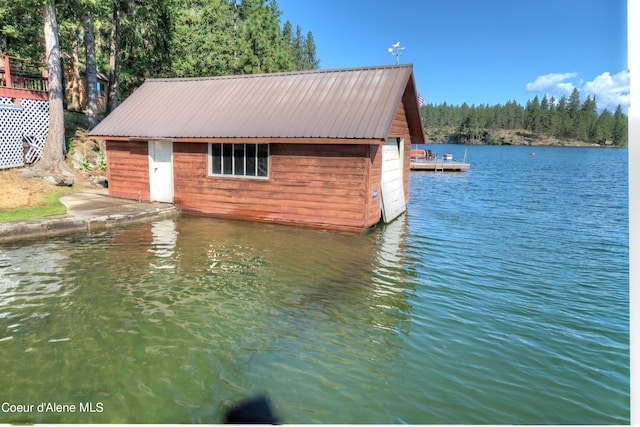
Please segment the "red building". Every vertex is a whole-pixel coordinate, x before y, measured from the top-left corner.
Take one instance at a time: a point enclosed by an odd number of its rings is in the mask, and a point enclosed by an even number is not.
[[[363,230],[383,220],[388,222],[405,212],[409,194],[410,145],[424,142],[412,65],[375,67],[219,77],[172,79],[149,79],[91,132],[90,137],[106,141],[109,194],[117,197],[172,203],[186,212],[219,217],[355,230]]]

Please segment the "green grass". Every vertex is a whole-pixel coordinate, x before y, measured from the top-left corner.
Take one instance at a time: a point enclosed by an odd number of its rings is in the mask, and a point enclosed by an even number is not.
[[[0,221],[24,220],[26,219],[43,217],[62,214],[66,214],[66,207],[59,201],[59,197],[81,191],[87,188],[75,186],[69,187],[53,192],[42,195],[39,200],[35,203],[35,206],[7,211],[0,211]],[[86,117],[83,113],[66,111],[64,113],[66,143],[70,145],[78,129],[87,129]]]
[[[0,212],[0,221],[5,221],[22,220],[62,214],[66,214],[66,208],[59,200],[59,198],[65,195],[70,194],[79,190],[69,188],[68,189],[46,194],[41,197],[37,206],[26,208],[11,210],[13,211]]]

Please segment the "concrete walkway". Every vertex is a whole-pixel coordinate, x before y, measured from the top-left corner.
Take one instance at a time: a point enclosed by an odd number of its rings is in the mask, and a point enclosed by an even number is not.
[[[173,218],[179,216],[179,209],[170,204],[153,202],[149,203],[138,202],[133,200],[117,198],[108,196],[107,189],[81,192],[61,197],[60,201],[67,207],[67,214],[33,219],[0,222],[0,243],[4,243],[59,235],[76,232],[88,232],[111,227],[133,223],[147,222],[158,219]]]

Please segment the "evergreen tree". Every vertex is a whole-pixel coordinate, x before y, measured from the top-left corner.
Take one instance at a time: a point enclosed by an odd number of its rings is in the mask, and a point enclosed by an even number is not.
[[[140,86],[146,78],[153,77],[171,76],[171,44],[175,26],[173,18],[174,0],[148,0],[144,2],[127,2],[126,7],[125,18],[120,23],[121,38],[120,65],[120,90],[124,97],[128,96],[134,88]]]
[[[295,63],[293,55],[293,45],[294,41],[293,30],[293,25],[288,19],[284,24],[282,30],[282,40],[289,55],[293,62]]]
[[[540,132],[544,134],[549,134],[551,130],[551,110],[549,102],[546,95],[544,95],[542,100],[540,103]]]
[[[577,130],[579,119],[578,117],[581,104],[580,101],[580,95],[578,89],[574,88],[568,100],[567,108],[567,112],[569,120],[568,126],[566,130],[566,137],[573,137],[577,134]]]
[[[316,58],[316,46],[314,41],[313,34],[309,31],[305,39],[303,51],[303,60],[302,69],[307,70],[313,70],[319,68],[319,62]]]
[[[540,131],[541,119],[540,106],[540,102],[538,96],[535,96],[532,101],[528,101],[525,109],[526,115],[525,128],[531,131],[536,133]]]
[[[109,73],[108,111],[116,107],[119,98],[125,97],[148,77],[169,77],[200,76],[282,71],[318,68],[314,38],[310,31],[304,36],[301,26],[297,26],[295,36],[290,21],[280,28],[281,13],[275,0],[153,0],[146,1],[118,0],[98,3],[94,0],[67,0],[58,3],[61,51],[70,74],[78,81],[80,69],[86,67],[85,56],[79,52],[88,43],[83,43],[83,27],[82,12],[91,12],[92,20],[84,22],[95,27],[95,55],[96,69]],[[0,0],[0,53],[16,56],[40,62],[43,58],[42,20],[32,12],[42,6],[42,0],[24,0],[20,1]],[[79,108],[77,87],[71,94],[75,107]]]
[[[176,23],[174,36],[172,42],[173,53],[171,77],[190,77],[232,74],[236,68],[235,45],[233,26],[233,12],[231,4],[225,0],[196,0],[188,3],[176,16]]]
[[[549,101],[548,125],[549,127],[547,132],[551,136],[559,136],[561,132],[561,128],[559,108],[558,103],[552,95]]]
[[[45,49],[44,40],[42,36],[43,27],[42,14],[37,12],[42,6],[42,1],[36,0],[0,0],[0,53],[34,61],[38,63],[43,58]]]
[[[437,135],[439,139],[446,134],[455,135],[459,142],[477,142],[484,138],[486,143],[496,142],[494,131],[501,129],[526,129],[541,135],[553,136],[563,139],[571,139],[602,144],[606,142],[622,145],[627,145],[627,118],[619,105],[615,116],[606,110],[598,114],[596,96],[588,96],[584,103],[575,105],[580,93],[575,90],[569,100],[565,95],[557,102],[552,96],[549,100],[545,95],[540,102],[537,96],[527,102],[526,109],[515,101],[510,101],[503,105],[492,106],[485,104],[469,106],[466,102],[459,106],[450,105],[445,102],[439,105],[429,104],[424,105],[421,110],[422,119],[428,135]]]
[[[609,111],[605,109],[598,118],[596,122],[596,129],[594,137],[594,141],[601,144],[612,143],[613,127],[613,117]]]
[[[613,116],[612,139],[614,145],[619,146],[626,146],[628,137],[628,121],[627,117],[623,114],[621,105],[618,105],[615,112]]]
[[[304,70],[304,37],[302,33],[302,28],[298,25],[296,28],[296,32],[291,41],[291,57],[293,62],[293,66],[295,70]]]
[[[519,115],[517,114],[518,104],[514,101],[509,101],[505,106],[504,110],[505,116],[505,129],[516,129],[523,126],[519,125],[517,117]]]
[[[557,134],[553,135],[561,138],[565,138],[569,136],[571,132],[572,122],[569,112],[567,99],[565,95],[563,95],[558,102],[558,105],[556,111],[557,115],[558,129]]]
[[[273,0],[267,5],[264,0],[244,0],[239,7],[241,24],[240,33],[246,42],[246,48],[242,52],[240,63],[242,72],[250,74],[255,73],[275,72],[291,69],[291,59],[282,40],[279,23],[280,12],[277,6],[277,2]]]
[[[457,136],[458,140],[464,142],[477,142],[481,140],[483,133],[484,126],[481,123],[481,115],[482,117],[481,109],[473,105],[469,108],[465,102],[462,108],[467,111],[460,125]]]
[[[587,141],[596,142],[596,133],[597,135],[596,125],[598,116],[597,111],[597,104],[595,96],[591,97],[590,94],[580,108],[580,115],[576,129],[576,138],[580,140]]]

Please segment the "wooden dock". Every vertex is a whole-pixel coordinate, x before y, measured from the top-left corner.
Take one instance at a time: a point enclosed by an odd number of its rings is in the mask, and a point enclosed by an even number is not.
[[[440,160],[416,160],[412,159],[410,163],[410,169],[418,171],[451,172],[456,172],[467,171],[470,167],[469,163],[460,162],[456,161]]]

